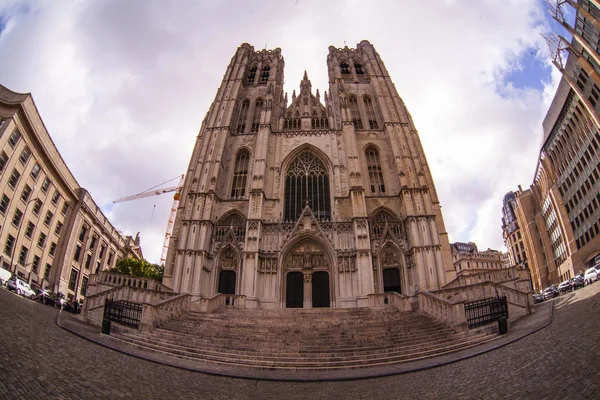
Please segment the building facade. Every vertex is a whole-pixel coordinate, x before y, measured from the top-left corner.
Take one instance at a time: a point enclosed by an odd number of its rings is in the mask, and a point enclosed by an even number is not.
[[[314,93],[306,72],[300,83],[300,90],[289,98],[283,91],[284,61],[280,49],[256,51],[248,43],[240,46],[231,60],[213,103],[202,124],[189,166],[169,247],[163,283],[177,291],[206,296],[222,293],[245,295],[247,307],[273,308],[296,307],[353,307],[366,305],[368,294],[394,291],[408,295],[421,291],[437,289],[455,278],[448,240],[435,187],[416,128],[379,55],[368,41],[363,41],[354,48],[328,48],[329,92]]]
[[[488,249],[483,251],[479,251],[476,244],[472,242],[464,243],[460,242],[450,243],[454,269],[457,275],[470,274],[484,272],[492,270],[499,270],[505,268],[503,253],[499,251]]]
[[[600,4],[594,0],[567,0],[558,3],[552,14],[572,37],[570,41],[557,34],[553,43],[554,64],[562,72],[562,79],[543,123],[543,138],[533,184],[526,190],[516,192],[517,216],[524,234],[535,291],[570,278],[595,264],[600,251],[600,54],[598,50],[600,41]],[[571,7],[576,15],[574,27],[565,21],[565,7]],[[563,54],[567,54],[566,62],[563,61]]]
[[[135,239],[122,235],[107,219],[86,190],[80,187],[68,168],[46,130],[31,95],[15,93],[0,85],[0,243],[1,247],[0,266],[35,285],[65,294],[69,298],[77,300],[84,296],[90,274],[113,267],[117,259],[130,255],[140,259],[139,236]]]

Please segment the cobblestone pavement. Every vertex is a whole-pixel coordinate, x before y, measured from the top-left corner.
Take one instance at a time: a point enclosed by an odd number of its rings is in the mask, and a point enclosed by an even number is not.
[[[142,360],[97,345],[67,332],[55,324],[57,310],[0,290],[0,398],[53,399],[101,399],[105,398],[168,399],[301,399],[305,398],[328,399],[455,399],[571,399],[600,398],[600,282],[555,300],[556,305],[552,325],[509,345],[467,360],[427,370],[393,376],[363,380],[328,382],[274,382],[222,377],[187,371]]]

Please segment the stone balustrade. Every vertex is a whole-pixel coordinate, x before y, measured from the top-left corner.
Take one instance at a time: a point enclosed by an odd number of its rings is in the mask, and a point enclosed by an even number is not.
[[[180,316],[189,311],[190,307],[191,296],[188,294],[180,294],[162,301],[155,304],[147,303],[143,303],[142,315],[139,328],[140,331],[145,331],[152,332],[154,328],[172,319]]]
[[[126,286],[166,292],[171,292],[173,290],[155,279],[140,277],[136,277],[115,272],[104,271],[97,274],[93,274],[90,278],[89,286],[96,285],[100,287],[98,291],[102,291],[102,287]]]
[[[445,323],[460,331],[468,329],[463,302],[453,302],[446,300],[428,292],[420,292],[416,295],[418,299],[419,310],[427,314],[437,320]]]
[[[218,309],[223,307],[240,308],[245,308],[245,304],[246,296],[242,295],[224,294],[219,293],[214,296],[210,298],[202,298],[192,301],[191,309],[194,311],[203,312],[212,312]]]
[[[390,306],[395,308],[401,311],[411,311],[411,297],[403,296],[395,292],[387,292],[389,293],[368,294],[368,300],[369,308],[380,308]]]

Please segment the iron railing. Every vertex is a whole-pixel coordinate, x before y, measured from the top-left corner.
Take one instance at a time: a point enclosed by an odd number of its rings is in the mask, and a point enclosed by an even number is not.
[[[140,304],[124,301],[123,300],[117,301],[105,299],[104,318],[117,323],[133,328],[138,328],[141,319],[143,306]]]
[[[492,298],[466,303],[464,304],[465,314],[469,328],[472,328],[485,325],[496,321],[501,317],[508,317],[507,297],[502,297]]]

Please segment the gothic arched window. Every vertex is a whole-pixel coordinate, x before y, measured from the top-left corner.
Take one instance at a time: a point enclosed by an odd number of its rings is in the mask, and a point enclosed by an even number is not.
[[[255,80],[257,70],[257,66],[255,65],[253,65],[248,71],[247,80],[247,84],[249,85],[253,85]]]
[[[363,129],[363,125],[361,117],[357,99],[354,95],[349,97],[349,102],[351,114],[352,123],[353,123],[355,129]]]
[[[384,185],[382,172],[378,150],[373,146],[368,146],[365,152],[366,154],[367,166],[371,193],[385,193],[385,185]]]
[[[260,77],[259,84],[265,84],[268,82],[270,74],[270,67],[269,65],[265,65],[262,69],[261,75]]]
[[[340,64],[340,67],[342,75],[349,75],[350,73],[349,65],[344,61],[343,60]]]
[[[236,129],[235,133],[245,133],[245,129],[247,116],[250,103],[251,102],[247,99],[242,102],[242,103],[238,116]]]
[[[367,118],[369,127],[369,129],[379,129],[378,123],[373,103],[370,97],[365,95],[363,99],[366,111]]]
[[[247,178],[249,162],[250,154],[248,150],[244,149],[237,154],[233,178],[231,193],[231,197],[235,199],[240,198],[244,198],[245,194]]]
[[[359,63],[355,62],[354,65],[355,71],[357,75],[363,75],[364,73],[362,65]]]
[[[296,221],[301,214],[306,204],[310,207],[316,218],[320,220],[325,219],[330,219],[331,215],[331,208],[328,175],[327,171],[322,161],[311,152],[305,151],[298,156],[292,163],[287,172],[285,186],[284,220]]]
[[[259,99],[256,100],[254,111],[253,121],[252,123],[250,132],[253,133],[257,133],[259,128],[260,122],[261,111],[263,106],[263,100],[259,98]]]

